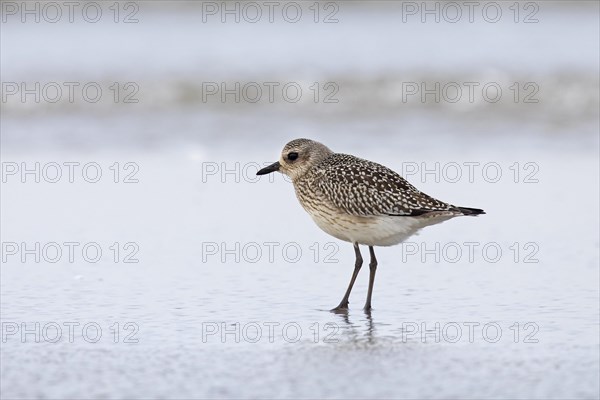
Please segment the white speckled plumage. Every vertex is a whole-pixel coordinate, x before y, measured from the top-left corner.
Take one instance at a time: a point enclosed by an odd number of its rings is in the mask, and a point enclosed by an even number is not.
[[[424,227],[442,222],[450,218],[465,214],[460,208],[435,199],[419,191],[398,174],[385,166],[350,155],[334,153],[321,143],[306,139],[297,139],[289,143],[284,147],[280,161],[281,171],[288,174],[292,179],[298,200],[320,228],[338,239],[360,244],[374,246],[388,246],[400,243]],[[288,153],[298,153],[298,158],[294,160],[286,160]]]

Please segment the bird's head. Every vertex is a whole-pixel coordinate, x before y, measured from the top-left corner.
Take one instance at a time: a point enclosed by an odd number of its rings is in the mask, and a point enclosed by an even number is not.
[[[321,143],[307,139],[295,139],[285,145],[281,153],[280,160],[258,171],[256,175],[262,175],[278,171],[290,177],[294,181],[301,177],[312,167],[333,153],[331,150]]]

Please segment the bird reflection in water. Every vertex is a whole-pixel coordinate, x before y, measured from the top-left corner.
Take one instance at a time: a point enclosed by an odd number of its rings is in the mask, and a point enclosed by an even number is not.
[[[361,313],[363,317],[359,319],[359,322],[353,322],[353,319],[347,309],[337,310],[334,313],[342,323],[339,323],[340,333],[344,341],[359,343],[375,344],[377,340],[375,325],[372,315],[371,310],[363,310]]]

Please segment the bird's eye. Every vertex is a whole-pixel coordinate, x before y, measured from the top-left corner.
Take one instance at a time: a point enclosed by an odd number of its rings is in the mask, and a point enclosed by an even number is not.
[[[292,161],[297,159],[298,157],[298,153],[296,152],[289,152],[287,156],[288,160]]]

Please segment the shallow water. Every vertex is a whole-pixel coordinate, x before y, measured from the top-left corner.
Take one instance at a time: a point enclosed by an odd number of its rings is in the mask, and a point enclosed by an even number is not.
[[[104,252],[98,263],[86,262],[78,250],[70,264],[66,252],[58,263],[35,263],[31,255],[24,264],[12,255],[2,267],[2,316],[6,331],[9,322],[24,323],[33,332],[38,321],[40,333],[21,336],[23,327],[3,343],[3,387],[9,397],[119,397],[123,396],[156,397],[432,397],[588,397],[597,390],[598,354],[597,198],[580,198],[575,170],[593,170],[595,159],[581,151],[575,160],[562,153],[532,153],[540,165],[539,184],[489,183],[432,185],[440,196],[487,209],[486,216],[456,220],[425,230],[402,246],[377,249],[379,263],[372,315],[362,313],[368,273],[363,270],[352,295],[349,315],[336,315],[325,311],[339,302],[353,268],[353,249],[320,233],[296,203],[291,186],[278,176],[273,180],[225,182],[198,174],[199,161],[181,154],[134,157],[140,164],[139,184],[15,184],[3,192],[3,240],[18,243],[95,242]],[[122,250],[115,264],[112,243],[134,242],[140,249],[133,257],[140,263],[121,262],[132,249]],[[564,204],[576,204],[587,213],[545,217]],[[56,334],[56,323],[61,327],[61,341],[51,344]],[[96,326],[103,331],[97,343],[87,343],[96,340]],[[78,324],[69,338],[69,322]],[[381,156],[391,166],[395,161]],[[565,228],[579,234],[564,234]]]
[[[40,49],[27,65],[15,56],[24,49],[5,38],[17,35],[32,46],[39,36],[19,25],[2,25],[3,80],[74,79],[108,81],[138,79],[140,104],[33,104],[10,101],[2,104],[2,254],[0,312],[2,321],[1,386],[2,398],[597,398],[600,394],[598,180],[598,38],[582,40],[599,29],[589,6],[570,7],[541,7],[542,23],[532,26],[464,24],[451,31],[448,25],[400,26],[386,7],[340,9],[347,21],[336,29],[321,26],[305,35],[315,51],[300,46],[300,28],[283,26],[280,41],[293,41],[278,57],[268,50],[275,40],[268,25],[236,25],[216,42],[198,40],[194,52],[185,49],[185,35],[224,30],[221,25],[198,26],[187,8],[176,8],[163,15],[142,7],[144,23],[128,28],[34,26],[52,38],[63,38],[75,29],[97,46],[66,41],[59,52],[86,51],[87,57],[51,58]],[[475,218],[460,218],[426,229],[403,245],[375,250],[379,261],[371,315],[361,310],[366,294],[368,267],[365,263],[351,296],[348,315],[327,312],[341,300],[355,263],[352,246],[321,233],[297,203],[290,183],[279,174],[256,178],[256,169],[274,160],[286,140],[305,135],[322,141],[335,150],[387,164],[425,192],[456,205],[484,208],[488,214]],[[340,87],[338,104],[239,104],[201,103],[195,73],[217,80],[335,80]],[[538,104],[502,102],[492,104],[402,103],[396,88],[408,76],[414,80],[497,80],[506,88],[511,81],[533,79],[540,87]],[[335,47],[336,57],[322,57],[337,37],[350,35],[370,56],[357,59],[351,47]],[[441,30],[458,43],[478,32],[479,40],[454,54],[435,41]],[[119,37],[129,37],[136,56],[128,59],[110,44]],[[40,182],[20,171],[39,162]],[[413,29],[423,32],[411,41],[396,41]],[[174,25],[167,36],[156,32],[160,23]],[[391,32],[377,47],[372,45],[379,31]],[[255,48],[236,51],[235,37]],[[149,37],[164,39],[153,48],[142,40]],[[423,72],[423,57],[428,55],[431,72]],[[73,183],[69,182],[68,162],[74,162]],[[398,42],[402,52],[382,51]],[[63,176],[51,184],[56,168]],[[570,52],[556,58],[555,48]],[[555,41],[538,42],[551,33]],[[157,45],[166,55],[156,58]],[[411,48],[422,52],[411,59]]]

